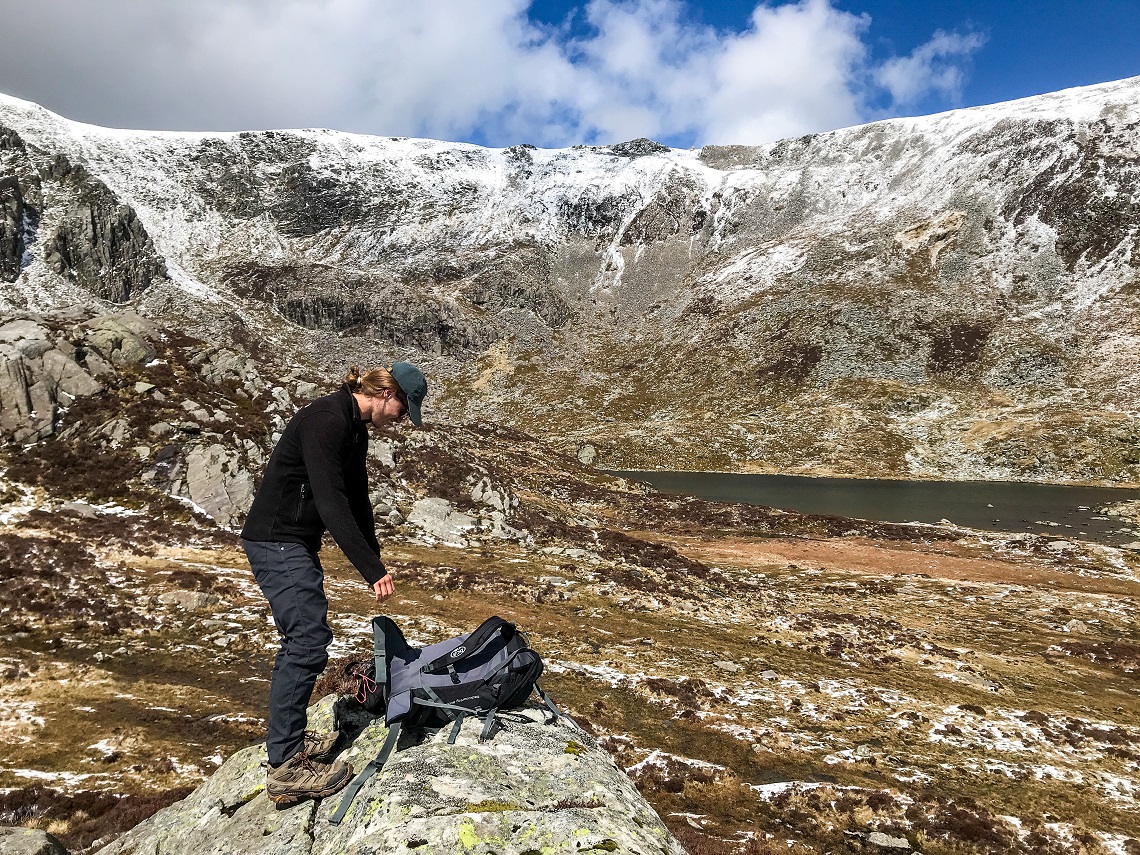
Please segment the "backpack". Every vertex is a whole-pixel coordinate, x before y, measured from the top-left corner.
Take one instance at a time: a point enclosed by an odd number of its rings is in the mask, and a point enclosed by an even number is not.
[[[480,742],[490,738],[498,725],[498,711],[521,707],[534,691],[556,718],[566,718],[537,684],[543,670],[542,659],[516,625],[497,616],[489,618],[471,633],[421,648],[410,646],[397,625],[387,616],[373,618],[374,654],[372,663],[349,665],[345,676],[357,683],[356,701],[374,714],[384,714],[389,731],[377,756],[351,782],[329,823],[339,825],[358,791],[371,776],[382,769],[396,748],[402,727],[441,727],[453,721],[447,744],[454,744],[465,718],[475,716],[484,721]]]

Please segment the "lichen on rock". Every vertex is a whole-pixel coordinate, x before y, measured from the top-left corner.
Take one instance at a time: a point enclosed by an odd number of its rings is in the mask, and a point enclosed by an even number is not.
[[[551,716],[538,706],[504,714],[503,728],[487,741],[480,741],[481,721],[467,721],[453,746],[446,743],[449,730],[409,732],[401,737],[400,749],[382,770],[366,782],[338,827],[327,822],[340,803],[341,795],[278,810],[265,795],[264,746],[257,745],[237,752],[187,799],[164,809],[103,849],[98,855],[184,855],[204,853],[294,853],[312,855],[394,852],[412,848],[419,853],[489,853],[508,855],[574,853],[593,850],[626,852],[641,855],[683,855],[682,849],[632,783],[590,736],[565,719],[550,720]],[[375,756],[388,732],[381,719],[340,707],[331,695],[309,709],[309,727],[328,728],[337,716],[351,739],[339,756],[359,769]]]

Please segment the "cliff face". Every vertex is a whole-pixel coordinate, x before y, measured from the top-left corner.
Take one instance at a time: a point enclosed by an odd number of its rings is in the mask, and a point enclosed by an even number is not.
[[[459,417],[490,417],[541,432],[568,450],[590,441],[601,465],[1119,482],[1140,481],[1137,298],[1140,239],[1140,78],[998,105],[870,125],[763,146],[674,151],[645,141],[606,147],[488,149],[433,141],[366,137],[318,130],[204,135],[113,131],[72,123],[25,102],[0,98],[0,277],[7,311],[48,310],[79,302],[128,302],[141,313],[223,343],[237,325],[261,340],[289,341],[296,359],[332,370],[346,362],[406,357],[425,361],[437,379],[436,412]]]

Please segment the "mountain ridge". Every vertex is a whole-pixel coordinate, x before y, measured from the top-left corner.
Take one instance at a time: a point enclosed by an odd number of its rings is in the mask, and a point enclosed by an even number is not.
[[[45,107],[37,102],[0,92],[0,104],[12,109],[39,112],[77,129],[86,129],[105,134],[150,135],[169,138],[199,138],[237,136],[244,133],[330,133],[347,138],[384,139],[395,141],[423,141],[442,145],[493,151],[505,151],[520,144],[538,150],[557,151],[567,148],[608,149],[613,145],[575,145],[558,148],[542,148],[523,143],[503,147],[487,146],[470,142],[342,131],[325,127],[272,128],[235,130],[198,130],[194,131],[112,127],[70,119]],[[1018,105],[1028,107],[1038,116],[1043,112],[1042,105],[1050,101],[1062,102],[1068,106],[1068,112],[1058,111],[1057,117],[1089,119],[1093,114],[1086,112],[1081,116],[1072,115],[1088,106],[1077,97],[1130,89],[1140,84],[1140,75],[1115,80],[1077,86],[985,104],[956,108],[915,116],[891,117],[804,135],[810,137],[841,133],[855,129],[911,122],[920,123],[937,120],[949,116],[978,115],[988,111],[998,111],[1007,116],[1011,108]],[[704,148],[747,147],[758,148],[776,145],[792,137],[759,144],[714,143],[686,149],[656,144],[671,151],[698,151]]]
[[[2,168],[36,214],[35,230],[13,220],[20,269],[0,293],[4,312],[49,311],[86,300],[107,308],[119,303],[225,341],[244,328],[323,372],[363,359],[416,358],[435,372],[441,418],[490,418],[534,428],[570,452],[590,444],[600,464],[616,468],[683,468],[903,477],[992,478],[1120,484],[1140,482],[1136,305],[1140,77],[1000,104],[870,124],[759,146],[709,146],[694,152],[641,144],[563,149],[504,148],[401,138],[373,138],[324,130],[208,133],[111,131],[74,123],[7,97],[0,99],[0,120],[24,147],[23,164]],[[109,238],[75,224],[89,207]],[[87,255],[117,259],[118,266],[83,262]],[[47,194],[35,207],[35,181]],[[720,429],[706,436],[710,413]]]

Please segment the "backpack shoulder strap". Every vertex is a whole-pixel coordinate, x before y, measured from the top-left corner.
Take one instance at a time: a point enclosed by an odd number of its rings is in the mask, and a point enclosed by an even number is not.
[[[409,646],[401,631],[394,621],[386,616],[377,616],[373,620],[375,678],[377,682],[383,684],[388,682],[390,675],[388,665],[392,655],[405,651]]]
[[[486,644],[491,637],[497,633],[501,632],[509,636],[515,632],[515,625],[497,616],[486,619],[476,630],[467,636],[458,640],[458,644],[450,651],[438,657],[421,668],[422,673],[434,673],[444,670],[448,667],[473,655]]]
[[[565,719],[576,727],[581,728],[573,718],[558,708],[543,689],[536,682],[534,688],[539,697],[543,702],[547,709],[552,713],[554,717],[550,723],[556,722],[560,719]]]
[[[401,729],[401,722],[397,721],[390,728],[381,749],[373,760],[369,762],[347,787],[341,800],[335,812],[329,819],[329,823],[334,826],[339,826],[346,814],[352,802],[365,782],[374,774],[383,768],[394,751],[398,741]]]

